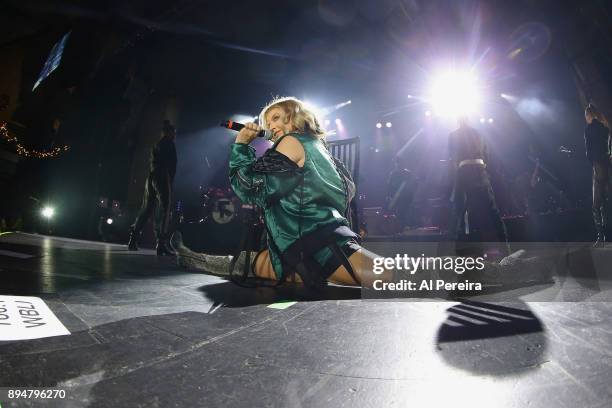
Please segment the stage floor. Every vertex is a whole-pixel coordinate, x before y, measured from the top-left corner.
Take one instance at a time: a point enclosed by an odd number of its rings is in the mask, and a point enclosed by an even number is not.
[[[0,235],[0,295],[40,297],[71,334],[30,340],[0,342],[0,387],[50,387],[66,389],[66,400],[0,400],[2,407],[23,406],[94,407],[399,407],[408,406],[499,407],[612,407],[612,304],[604,297],[580,296],[580,292],[611,283],[583,280],[566,286],[579,301],[534,302],[534,293],[507,302],[489,302],[475,299],[458,302],[428,300],[363,301],[360,289],[329,286],[318,298],[309,297],[299,289],[244,289],[224,280],[178,268],[173,258],[159,258],[151,251],[128,252],[124,246],[16,233]]]

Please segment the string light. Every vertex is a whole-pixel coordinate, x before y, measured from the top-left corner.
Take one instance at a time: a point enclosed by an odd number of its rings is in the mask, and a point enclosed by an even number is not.
[[[63,152],[67,151],[71,148],[69,146],[65,145],[59,147],[55,147],[49,150],[41,150],[29,149],[21,144],[16,136],[10,134],[8,130],[6,122],[3,122],[0,126],[0,135],[6,140],[10,142],[15,144],[16,151],[18,155],[26,157],[41,158],[51,158],[56,157]]]

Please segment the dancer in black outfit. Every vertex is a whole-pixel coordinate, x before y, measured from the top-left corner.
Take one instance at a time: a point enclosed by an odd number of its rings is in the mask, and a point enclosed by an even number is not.
[[[586,151],[586,157],[591,163],[593,171],[592,176],[593,200],[592,210],[595,227],[597,235],[594,246],[603,246],[606,241],[605,231],[607,224],[607,200],[609,197],[611,165],[611,143],[609,126],[605,117],[593,104],[589,104],[585,110],[585,118],[587,123],[584,134]]]
[[[173,255],[168,245],[168,226],[170,219],[170,212],[173,180],[176,172],[177,158],[175,144],[176,131],[171,122],[165,119],[162,130],[162,137],[151,150],[150,161],[150,173],[146,181],[142,206],[137,217],[130,229],[130,237],[128,245],[129,250],[138,250],[137,241],[144,225],[155,209],[156,216],[155,221],[156,250],[158,256]]]
[[[449,154],[452,166],[455,170],[455,182],[453,196],[453,210],[448,229],[448,235],[451,240],[457,240],[458,232],[462,225],[466,209],[472,216],[478,212],[476,209],[478,204],[482,203],[486,205],[486,209],[494,225],[498,240],[507,244],[507,232],[496,203],[489,177],[486,168],[487,152],[486,145],[481,135],[467,123],[467,118],[462,117],[458,120],[460,128],[449,135]]]

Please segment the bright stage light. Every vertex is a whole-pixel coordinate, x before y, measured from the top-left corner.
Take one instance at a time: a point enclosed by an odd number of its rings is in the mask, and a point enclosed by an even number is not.
[[[489,118],[488,121],[490,124],[493,123],[494,119],[493,121],[493,118]]]
[[[235,122],[242,123],[249,123],[253,122],[257,123],[259,121],[259,117],[245,114],[232,114],[229,119]]]
[[[391,128],[392,127],[392,123],[390,122],[386,122],[385,126],[388,128]]]
[[[335,121],[336,128],[338,132],[342,135],[344,131],[344,128],[343,123],[340,118],[336,118]]]
[[[380,123],[376,123],[376,128],[378,128],[378,129],[382,128],[382,123],[378,122]]]
[[[330,115],[334,112],[353,103],[351,100],[348,100],[343,102],[333,105],[321,108],[318,107],[308,102],[305,102],[306,106],[310,108],[318,117],[325,117]]]
[[[414,97],[410,94],[408,94],[407,97],[408,99],[412,99]]]
[[[429,117],[431,116],[431,111],[427,110],[426,112],[425,110],[425,115]]]
[[[329,119],[326,119],[325,122],[325,126],[329,126],[331,122]]]
[[[437,115],[446,117],[455,118],[464,115],[472,114],[478,110],[480,103],[480,98],[476,76],[469,72],[462,72],[448,71],[437,76],[432,84],[429,95],[429,101]]]
[[[346,100],[348,101],[341,102],[330,108],[325,108],[331,112],[342,108],[352,103],[351,100]]]
[[[325,108],[318,105],[312,102],[307,100],[308,101],[304,101],[304,103],[305,107],[313,113],[314,113],[317,118],[324,118],[326,117],[335,110],[336,110],[335,107],[329,107]]]
[[[487,120],[483,117],[480,118],[480,123],[485,123],[486,121]]]
[[[113,224],[113,219],[111,218],[107,218],[106,223],[109,225]]]
[[[41,212],[43,217],[44,217],[48,219],[52,218],[54,215],[54,208],[50,207],[44,207]]]

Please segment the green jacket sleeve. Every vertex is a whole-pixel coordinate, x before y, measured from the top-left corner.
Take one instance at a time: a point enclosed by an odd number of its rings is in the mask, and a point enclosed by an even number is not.
[[[299,167],[286,156],[274,149],[276,145],[266,151],[264,155],[257,159],[253,148],[244,144],[234,144],[231,149],[230,166],[230,181],[233,189],[237,195],[243,202],[257,205],[263,208],[267,208],[276,204],[281,198],[285,197],[297,188],[303,179],[303,170]]]
[[[265,199],[265,174],[254,172],[253,167],[256,160],[255,149],[247,144],[234,143],[231,147],[229,176],[232,188],[239,198],[245,203],[254,204],[259,206],[263,206]]]

